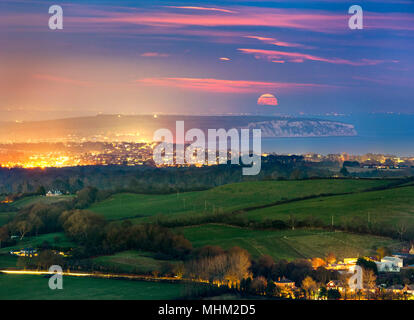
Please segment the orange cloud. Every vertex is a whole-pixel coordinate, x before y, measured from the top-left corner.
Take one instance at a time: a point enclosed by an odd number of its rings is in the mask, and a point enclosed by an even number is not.
[[[239,48],[238,50],[244,53],[253,54],[257,60],[258,59],[264,58],[271,61],[284,59],[290,62],[303,62],[306,60],[323,62],[335,64],[342,64],[356,66],[372,65],[376,65],[385,61],[379,60],[361,59],[361,61],[357,62],[339,58],[325,58],[312,55],[294,52],[285,52],[273,50],[251,49]]]
[[[275,82],[247,81],[249,80],[228,80],[209,78],[145,78],[134,81],[137,83],[145,85],[170,87],[189,90],[223,93],[253,93],[262,92],[266,90],[283,89],[329,87],[333,87],[333,86],[310,83],[297,83]]]

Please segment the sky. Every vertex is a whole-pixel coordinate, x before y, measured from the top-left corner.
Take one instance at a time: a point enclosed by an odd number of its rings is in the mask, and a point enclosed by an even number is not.
[[[367,0],[356,2],[343,0],[233,1],[71,1],[1,0],[0,5],[0,121],[23,121],[106,114],[283,114],[298,115],[374,113],[414,113],[414,0]],[[350,6],[357,4],[363,8],[363,30],[351,30],[348,25]],[[63,10],[63,30],[51,30],[48,26],[50,5],[60,5]]]

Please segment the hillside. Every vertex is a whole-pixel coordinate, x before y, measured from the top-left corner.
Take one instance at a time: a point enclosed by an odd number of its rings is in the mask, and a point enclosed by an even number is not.
[[[268,219],[279,219],[284,220],[289,219],[289,214],[294,214],[297,219],[303,219],[311,216],[316,217],[322,220],[326,223],[330,223],[333,217],[337,224],[349,222],[356,218],[365,223],[381,223],[396,227],[399,222],[406,223],[413,227],[414,209],[414,186],[403,187],[385,190],[345,195],[330,196],[321,198],[298,201],[250,211],[243,214],[250,220],[261,221]]]
[[[323,180],[277,181],[246,182],[220,186],[206,191],[190,192],[165,195],[119,194],[113,195],[108,199],[91,206],[89,210],[101,214],[108,219],[115,220],[135,217],[137,222],[162,214],[164,218],[175,218],[181,215],[191,216],[205,214],[231,212],[249,207],[266,205],[281,201],[326,194],[339,194],[353,192],[358,192],[374,188],[383,187],[395,183],[395,180],[341,180],[325,179]]]
[[[398,246],[398,241],[387,238],[367,235],[360,235],[343,232],[329,232],[321,230],[307,230],[309,229],[275,231],[269,230],[255,230],[231,226],[212,224],[205,224],[207,225],[179,228],[178,230],[183,233],[185,237],[189,239],[195,247],[199,247],[207,245],[215,245],[227,249],[234,246],[238,246],[248,250],[251,255],[256,258],[264,254],[272,256],[275,260],[282,259],[290,260],[317,257],[325,257],[327,253],[332,252],[340,259],[348,257],[355,257],[374,254],[376,249],[381,246],[392,247]]]
[[[151,115],[99,115],[95,117],[72,118],[18,123],[9,122],[0,127],[0,143],[11,141],[15,142],[56,141],[74,140],[78,141],[82,139],[97,141],[135,141],[152,140],[154,131],[164,127],[175,133],[176,121],[185,121],[185,130],[193,128],[199,128],[207,134],[207,129],[254,128],[263,130],[263,137],[297,137],[320,136],[353,136],[357,134],[353,125],[335,121],[303,118],[252,116],[200,116],[178,115],[159,115],[155,118]]]

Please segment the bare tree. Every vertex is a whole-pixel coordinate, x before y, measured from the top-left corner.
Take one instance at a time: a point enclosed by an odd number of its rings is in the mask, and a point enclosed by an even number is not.
[[[317,291],[318,287],[316,282],[309,276],[307,276],[302,282],[301,288],[302,286],[302,288],[305,292],[307,298],[309,298],[315,295]]]
[[[236,283],[245,278],[249,277],[250,275],[249,269],[251,265],[250,255],[247,251],[238,247],[234,247],[229,250],[228,257],[228,268],[225,276],[226,280],[231,282]]]
[[[376,280],[377,278],[373,270],[369,269],[363,269],[363,285],[365,290],[366,288],[367,292],[367,297],[370,298],[371,296],[371,290],[375,289],[376,287]]]
[[[401,242],[403,239],[404,234],[407,232],[407,224],[409,224],[405,221],[400,221],[396,226],[396,230],[400,237]]]
[[[27,233],[31,231],[32,227],[30,223],[27,221],[24,220],[22,221],[17,222],[16,227],[18,231],[20,234],[20,240],[22,240]]]

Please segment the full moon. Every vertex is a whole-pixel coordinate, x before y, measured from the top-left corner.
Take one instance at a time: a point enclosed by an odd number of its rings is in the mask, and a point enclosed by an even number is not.
[[[259,105],[263,105],[276,106],[278,105],[278,101],[276,97],[272,94],[268,93],[264,94],[263,94],[258,98],[257,103]]]

